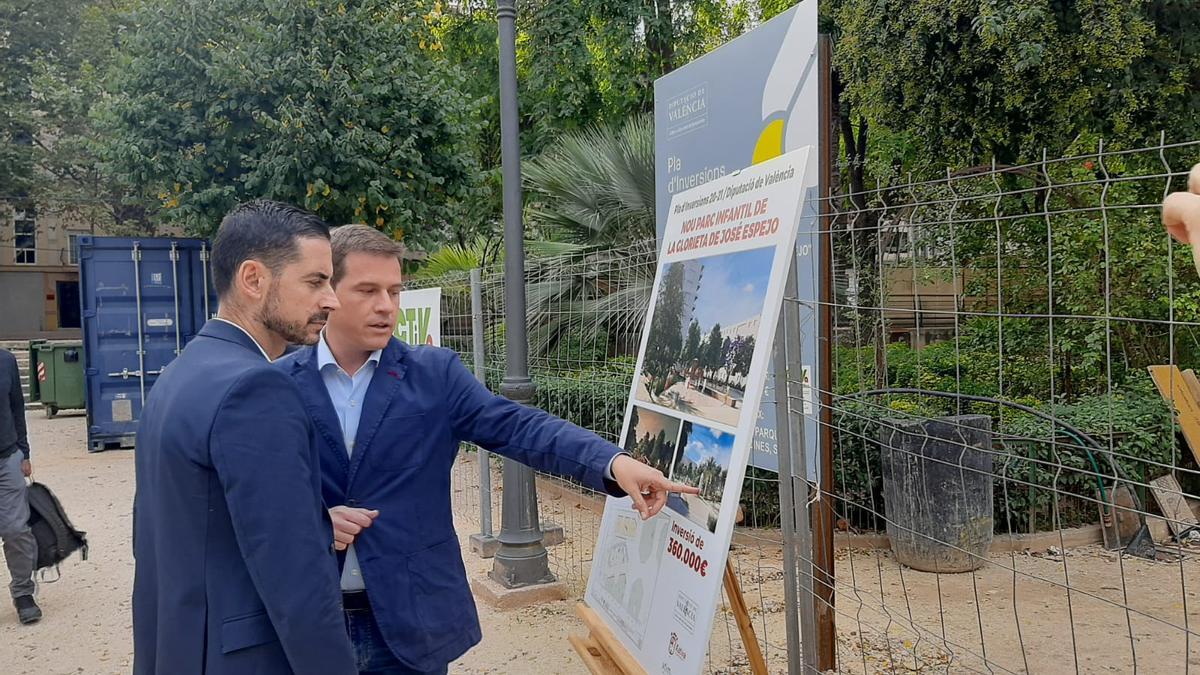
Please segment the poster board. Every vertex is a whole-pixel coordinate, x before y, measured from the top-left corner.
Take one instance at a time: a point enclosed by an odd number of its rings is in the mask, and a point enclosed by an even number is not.
[[[620,440],[624,450],[659,469],[673,480],[700,488],[701,495],[672,495],[662,513],[645,522],[632,510],[630,498],[607,499],[585,599],[647,672],[698,673],[702,669],[767,372],[787,274],[794,252],[806,177],[815,171],[815,154],[804,148],[676,195],[672,201]],[[695,299],[685,299],[689,285],[693,280]]]
[[[441,289],[438,287],[400,292],[400,309],[394,334],[400,340],[410,345],[420,345],[441,346],[441,319],[440,315]]]
[[[806,146],[821,148],[818,0],[805,0],[761,25],[655,81],[656,225],[661,245],[670,202],[676,193],[699,186],[739,169]],[[816,304],[819,298],[818,272],[821,268],[816,199],[800,224],[797,257],[798,297]],[[751,465],[778,472],[778,455],[773,366],[760,416]],[[801,389],[805,400],[804,433],[809,480],[817,479],[820,428],[814,412],[816,388]],[[810,383],[820,382],[816,324],[801,328],[801,359]],[[806,178],[805,189],[817,195],[819,174],[813,170]],[[807,255],[801,249],[811,247]]]

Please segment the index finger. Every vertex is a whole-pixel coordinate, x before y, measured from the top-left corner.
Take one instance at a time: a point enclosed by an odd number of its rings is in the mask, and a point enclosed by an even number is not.
[[[676,482],[666,482],[659,488],[668,492],[672,492],[688,494],[699,494],[700,492],[699,488]]]

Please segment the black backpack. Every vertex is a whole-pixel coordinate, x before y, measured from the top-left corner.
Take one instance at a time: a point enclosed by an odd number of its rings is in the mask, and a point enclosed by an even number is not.
[[[74,528],[57,498],[44,484],[34,482],[29,485],[27,492],[30,509],[29,526],[37,542],[37,552],[35,568],[40,571],[52,567],[57,570],[59,564],[77,550],[81,550],[81,558],[86,562],[88,554],[88,546],[85,533]]]

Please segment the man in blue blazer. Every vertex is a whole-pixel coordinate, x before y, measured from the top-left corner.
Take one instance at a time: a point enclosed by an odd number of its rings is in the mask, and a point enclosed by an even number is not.
[[[359,673],[377,675],[447,672],[447,665],[480,641],[481,632],[453,524],[451,502],[451,471],[460,441],[470,441],[543,471],[571,477],[590,487],[620,496],[629,493],[644,518],[659,512],[669,492],[695,492],[694,488],[668,482],[660,472],[639,462],[596,435],[546,413],[492,394],[471,375],[452,350],[430,347],[410,347],[393,338],[402,275],[397,244],[368,226],[350,225],[333,230],[334,287],[340,301],[318,343],[288,356],[280,364],[295,379],[318,431],[323,493],[333,519],[338,545],[347,547],[341,579],[347,626],[359,657]]]
[[[255,201],[236,208],[223,220],[213,245],[212,266],[220,310],[160,376],[141,415],[137,437],[134,524],[135,575],[133,597],[134,673],[138,675],[345,675],[357,671],[343,621],[331,527],[320,494],[319,470],[311,422],[292,379],[269,363],[282,355],[288,343],[313,343],[337,302],[330,285],[332,271],[328,226],[313,214],[277,202]]]

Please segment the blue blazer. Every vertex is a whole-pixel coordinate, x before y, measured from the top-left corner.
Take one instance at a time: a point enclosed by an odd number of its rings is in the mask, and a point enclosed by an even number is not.
[[[323,494],[327,504],[379,509],[381,515],[356,539],[356,552],[375,618],[389,647],[400,660],[416,671],[429,671],[445,666],[479,642],[482,636],[451,516],[451,471],[461,441],[471,442],[543,471],[571,477],[592,488],[623,497],[619,487],[604,478],[609,462],[621,450],[593,434],[540,410],[494,395],[474,378],[451,350],[433,347],[411,347],[393,338],[384,351],[367,391],[352,458],[348,458],[339,421],[317,367],[316,348],[306,348],[279,361],[297,382],[319,433]]]
[[[236,327],[216,320],[208,322],[155,383],[141,416],[137,434],[134,527],[135,578],[133,595],[134,673],[140,675],[275,675],[348,675],[358,672],[345,628],[330,524],[320,496],[319,471],[311,423],[292,379],[269,364],[251,338]]]

